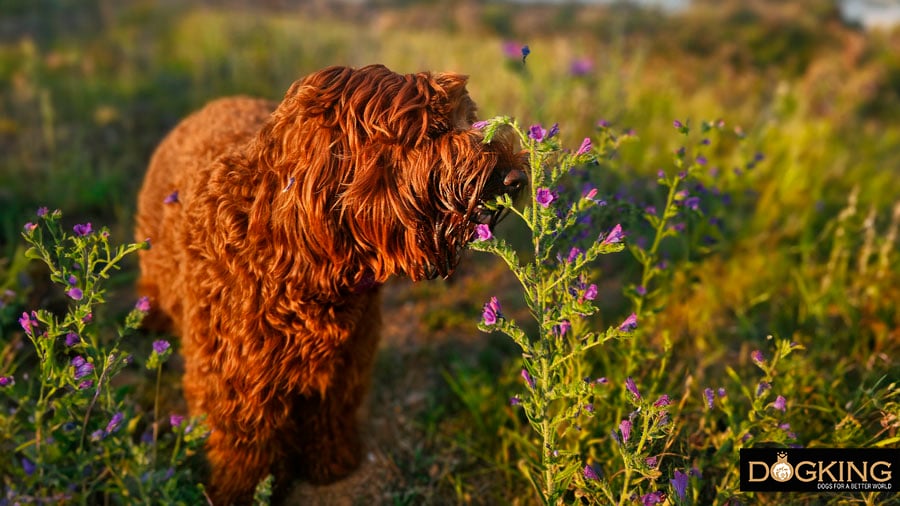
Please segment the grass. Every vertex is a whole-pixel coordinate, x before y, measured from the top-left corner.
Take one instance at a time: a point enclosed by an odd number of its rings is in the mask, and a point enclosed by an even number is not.
[[[659,252],[669,265],[653,282],[635,339],[614,342],[586,358],[595,376],[607,376],[612,384],[600,401],[609,408],[597,413],[576,443],[581,458],[598,464],[614,483],[623,464],[610,435],[630,409],[623,379],[633,376],[644,397],[671,396],[672,433],[654,447],[661,459],[637,484],[642,494],[667,489],[675,471],[700,470],[688,486],[693,503],[891,502],[891,496],[745,494],[736,490],[736,449],[744,436],[807,446],[900,446],[899,337],[898,181],[898,32],[864,33],[835,21],[826,2],[805,2],[817,8],[793,12],[760,2],[694,10],[671,18],[643,11],[562,8],[551,13],[495,4],[482,10],[384,9],[372,21],[243,7],[160,7],[148,1],[109,8],[106,2],[56,3],[41,16],[26,2],[10,7],[24,27],[0,40],[0,326],[0,377],[17,368],[17,383],[35,360],[21,347],[24,337],[15,319],[24,311],[63,303],[42,272],[24,261],[21,229],[40,205],[60,209],[74,222],[106,223],[115,242],[130,242],[136,190],[154,145],[177,120],[212,97],[242,92],[277,99],[295,78],[325,65],[381,62],[398,71],[453,70],[466,73],[481,116],[510,115],[523,125],[560,123],[562,145],[575,146],[604,119],[618,132],[634,129],[636,135],[608,162],[586,169],[610,207],[605,219],[623,223],[631,242],[648,233],[642,210],[649,205],[662,209],[666,193],[655,182],[658,169],[674,173],[673,154],[684,144],[690,157],[698,149],[700,121],[722,119],[726,127],[706,150],[711,163],[697,176],[704,215],[688,218],[686,233],[662,241]],[[534,503],[538,501],[520,470],[532,443],[527,420],[506,402],[523,388],[516,348],[497,335],[480,335],[476,328],[484,300],[498,295],[506,313],[523,322],[528,311],[514,282],[495,258],[471,252],[452,284],[390,285],[385,307],[388,330],[376,374],[371,414],[379,424],[405,411],[403,430],[373,439],[387,469],[377,498],[358,488],[355,497],[373,497],[382,503]],[[602,293],[594,326],[618,323],[635,308],[631,290],[641,283],[642,265],[623,252],[595,263],[590,274]],[[128,263],[109,285],[118,298],[129,294],[135,266]],[[525,64],[501,51],[506,39],[532,48]],[[505,223],[497,233],[516,246],[529,241],[515,224]],[[594,66],[585,76],[570,75],[570,62],[586,56]],[[150,391],[155,378],[133,373],[130,382],[136,391]],[[131,308],[114,302],[105,314],[110,325]],[[684,138],[671,124],[675,118],[692,125],[692,137]],[[708,410],[704,389],[726,389]],[[414,390],[419,395],[399,399],[390,385]],[[779,393],[787,398],[784,414],[770,407]],[[773,385],[763,398],[755,393],[761,380]],[[177,392],[176,375],[166,375],[168,391]],[[752,359],[755,349],[767,358],[764,368]],[[782,345],[801,345],[782,358]],[[777,425],[788,421],[793,441]],[[424,368],[421,378],[402,371]]]

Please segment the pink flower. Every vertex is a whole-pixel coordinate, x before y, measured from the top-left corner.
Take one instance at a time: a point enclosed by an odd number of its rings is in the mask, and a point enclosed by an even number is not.
[[[780,395],[779,394],[774,402],[774,408],[779,410],[783,412],[786,411],[786,398]]]
[[[557,194],[554,192],[546,188],[538,188],[536,192],[536,201],[543,207],[549,207],[557,198]]]
[[[138,299],[135,305],[135,309],[144,313],[150,312],[151,306],[148,296],[143,296]]]
[[[489,225],[485,224],[477,224],[475,229],[477,240],[482,241],[490,240],[493,236],[491,231]]]
[[[637,327],[637,317],[635,313],[633,313],[620,324],[619,330],[625,332],[629,332],[635,330]]]
[[[622,230],[621,224],[616,224],[613,228],[605,237],[602,242],[603,245],[614,244],[620,243],[625,236]]]
[[[592,144],[590,138],[585,138],[579,148],[575,154],[579,156],[587,153],[591,150]]]
[[[623,443],[627,443],[630,437],[630,433],[632,428],[632,423],[626,419],[621,421],[619,426],[622,436]]]
[[[73,228],[73,230],[77,236],[82,237],[86,236],[92,233],[92,226],[90,222],[83,224],[76,224]]]
[[[633,394],[636,399],[641,399],[641,395],[633,379],[629,376],[625,382],[626,388],[629,392]]]
[[[526,369],[522,369],[521,374],[523,378],[531,389],[535,389],[535,384],[533,379]]]

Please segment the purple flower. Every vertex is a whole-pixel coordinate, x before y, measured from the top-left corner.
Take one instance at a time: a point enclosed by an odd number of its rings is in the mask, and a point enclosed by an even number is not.
[[[592,283],[585,289],[584,296],[585,300],[593,300],[597,297],[598,293],[598,289],[597,285]]]
[[[31,333],[33,329],[37,327],[39,323],[36,319],[35,313],[33,311],[29,316],[29,313],[23,312],[21,317],[18,320],[23,329],[27,334]]]
[[[600,128],[605,129],[610,127],[611,123],[608,121],[604,119],[600,119],[599,121],[598,119],[597,126]]]
[[[86,361],[82,356],[76,356],[71,360],[71,364],[74,369],[74,379],[78,380],[92,373],[94,367],[91,363]]]
[[[637,399],[641,399],[641,395],[633,379],[629,376],[625,382],[626,389]]]
[[[570,74],[575,77],[580,77],[585,76],[591,73],[594,69],[594,64],[590,59],[586,58],[579,58],[574,60],[570,63],[569,70]]]
[[[36,215],[39,217],[45,217],[48,213],[49,211],[47,207],[41,207],[37,209]]]
[[[679,470],[675,470],[674,475],[670,482],[679,500],[683,501],[686,496],[686,491],[688,483],[688,475],[684,473]]]
[[[518,396],[519,395],[514,395],[516,396],[511,397],[509,401],[510,406],[516,406],[520,405],[522,401],[521,400]]]
[[[535,389],[535,384],[533,379],[526,369],[522,368],[521,375],[531,389]]]
[[[698,155],[695,160],[698,165],[705,166],[708,162],[707,158],[702,155]]]
[[[758,385],[756,392],[757,397],[759,396],[765,391],[771,388],[771,384],[766,381],[761,381]]]
[[[637,327],[637,317],[635,313],[633,313],[621,323],[619,327],[618,327],[620,331],[627,332],[634,331]]]
[[[68,296],[74,300],[78,301],[82,299],[84,294],[82,290],[76,287],[73,287],[65,292],[67,296]]]
[[[586,464],[583,470],[583,475],[585,479],[590,480],[600,480],[600,477],[597,471],[590,465]]]
[[[93,314],[91,313],[89,313],[82,318],[82,323],[84,323],[86,324],[91,322],[93,318]]]
[[[570,322],[567,320],[562,320],[559,324],[554,326],[553,331],[554,335],[558,337],[562,337],[570,330],[571,326]]]
[[[170,423],[173,428],[175,428],[179,427],[182,423],[184,419],[184,416],[176,414],[172,413],[174,414],[170,414]]]
[[[554,123],[551,127],[547,134],[546,138],[549,139],[559,134],[559,125],[558,123]]]
[[[90,437],[92,441],[98,441],[104,438],[106,434],[105,433],[102,429],[98,429],[92,432]]]
[[[575,154],[577,156],[583,155],[591,151],[592,145],[590,138],[586,137],[583,141],[578,149]]]
[[[556,193],[546,188],[538,188],[536,192],[536,199],[539,204],[543,207],[549,207],[557,198]]]
[[[521,51],[522,59],[522,63],[524,64],[527,57],[531,52],[531,51],[528,45],[523,45],[520,51]]]
[[[179,194],[178,190],[174,190],[174,191],[165,197],[163,201],[164,204],[171,204],[178,203],[179,201]]]
[[[520,49],[521,47],[519,43],[512,41],[508,41],[503,43],[502,50],[505,56],[511,59],[518,59],[520,56]]]
[[[472,124],[472,128],[478,130],[482,129],[489,124],[489,120],[480,120]]]
[[[157,354],[161,355],[167,351],[170,347],[170,343],[165,340],[155,340],[152,344],[153,349]]]
[[[483,321],[485,325],[494,325],[497,321],[500,316],[500,305],[496,297],[491,297],[488,303],[485,304],[482,315]]]
[[[13,376],[0,376],[0,387],[5,387],[10,386],[14,384],[14,380]]]
[[[658,462],[658,458],[657,456],[653,456],[645,459],[645,464],[649,467],[654,468],[657,466]]]
[[[619,428],[621,432],[623,443],[627,443],[630,437],[630,433],[632,428],[632,422],[626,419],[620,422]]]
[[[105,432],[108,434],[115,432],[119,427],[124,418],[123,412],[118,412],[113,415],[106,427]]]
[[[485,241],[490,239],[493,237],[492,232],[488,224],[478,224],[475,228],[476,236],[477,240],[481,241]]]
[[[26,475],[31,476],[35,472],[36,468],[35,464],[28,459],[23,457],[21,460],[21,464],[24,471]]]
[[[585,411],[589,413],[593,413],[595,410],[593,404],[589,403],[584,406]]]
[[[624,234],[622,230],[621,224],[616,224],[610,232],[605,237],[602,242],[603,245],[614,244],[620,243],[624,237]]]
[[[725,388],[723,387],[719,387],[717,393],[719,398],[725,398],[727,394]]]
[[[763,354],[760,350],[755,350],[751,353],[751,357],[753,361],[760,365],[761,365],[765,362],[765,358]]]
[[[70,275],[67,280],[68,284],[72,286],[76,285],[77,283],[77,279],[74,275]]]
[[[714,405],[714,391],[710,388],[705,388],[704,391],[704,395],[706,399],[707,407],[710,409],[712,409]]]
[[[658,504],[662,504],[665,500],[665,496],[664,492],[660,491],[656,491],[647,494],[641,497],[642,505],[645,506],[653,506]]]
[[[24,225],[24,229],[26,233],[30,234],[37,228],[37,224],[30,222],[29,222]]]
[[[786,411],[786,398],[780,395],[779,394],[774,402],[774,408],[779,410],[783,412]]]
[[[148,296],[143,296],[138,299],[135,305],[135,309],[141,312],[146,313],[150,311],[151,305]]]
[[[545,139],[547,135],[547,131],[539,124],[533,124],[529,129],[528,137],[537,142],[541,142]]]
[[[665,407],[670,405],[671,404],[671,400],[667,394],[663,394],[658,400],[653,403],[653,406],[658,408],[661,407]]]
[[[92,226],[90,222],[83,224],[76,224],[73,228],[73,230],[77,236],[82,237],[86,236],[92,233]]]
[[[87,388],[89,388],[93,385],[93,381],[89,379],[85,380],[80,383],[79,382],[78,388],[79,390],[83,390]]]
[[[645,296],[647,292],[646,288],[642,285],[640,285],[635,288],[635,292],[640,296]]]
[[[65,344],[70,347],[78,344],[81,340],[77,334],[73,332],[68,332],[65,337]]]
[[[580,256],[584,253],[583,252],[582,250],[576,247],[572,247],[570,251],[567,258],[567,262],[570,263],[575,262],[578,258]]]
[[[684,205],[689,208],[693,210],[699,210],[700,198],[696,196],[692,196],[684,199]]]

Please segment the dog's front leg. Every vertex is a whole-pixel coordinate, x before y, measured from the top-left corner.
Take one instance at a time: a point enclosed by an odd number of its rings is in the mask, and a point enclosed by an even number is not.
[[[357,419],[359,408],[367,394],[380,331],[380,302],[377,294],[372,294],[361,304],[362,310],[355,314],[357,320],[352,333],[341,348],[331,380],[323,395],[315,394],[300,397],[294,401],[293,417],[295,426],[296,444],[294,450],[299,474],[312,483],[321,484],[329,483],[345,477],[359,466],[362,448]]]

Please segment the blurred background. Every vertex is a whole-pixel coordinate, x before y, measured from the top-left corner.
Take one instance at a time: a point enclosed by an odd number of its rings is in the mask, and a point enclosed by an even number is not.
[[[5,0],[0,8],[0,252],[11,255],[23,219],[39,203],[59,207],[70,214],[99,217],[128,229],[135,192],[152,148],[179,118],[215,96],[240,93],[279,99],[292,81],[322,66],[383,63],[397,71],[450,70],[471,75],[470,90],[484,118],[503,113],[529,121],[560,122],[571,138],[589,134],[599,118],[634,129],[652,144],[652,130],[684,115],[720,117],[751,132],[776,117],[787,122],[800,118],[824,142],[814,148],[827,163],[817,165],[815,185],[823,186],[832,170],[855,171],[877,164],[877,177],[888,178],[894,155],[895,122],[900,105],[900,35],[890,25],[900,14],[898,3],[880,0],[695,0],[600,2],[353,0],[182,1],[178,0]],[[527,43],[533,52],[523,67],[518,47]]]
[[[137,190],[153,148],[178,120],[214,97],[243,93],[278,100],[293,81],[324,66],[382,63],[400,73],[428,70],[464,72],[481,117],[512,115],[523,125],[560,123],[562,142],[574,147],[606,124],[635,138],[617,153],[617,171],[596,175],[601,194],[638,208],[659,203],[655,174],[672,168],[672,155],[685,141],[672,127],[675,118],[693,125],[721,120],[730,136],[710,145],[711,171],[703,183],[714,193],[715,231],[708,247],[695,250],[672,244],[672,267],[659,296],[662,310],[644,326],[649,346],[672,352],[671,377],[699,407],[697,385],[724,380],[723,363],[742,373],[754,370],[749,351],[765,347],[769,333],[794,340],[808,349],[791,367],[803,374],[784,383],[803,415],[791,423],[803,444],[862,445],[897,435],[900,340],[900,261],[897,254],[900,205],[900,4],[887,0],[706,0],[630,1],[324,0],[3,0],[0,4],[0,295],[0,327],[14,328],[14,313],[42,303],[39,278],[25,266],[20,231],[39,206],[62,209],[68,221],[108,226],[115,241],[130,241]],[[472,502],[497,505],[527,495],[528,486],[516,472],[512,437],[524,424],[502,406],[517,389],[518,364],[514,346],[474,329],[483,303],[491,294],[513,296],[512,280],[497,260],[472,254],[450,283],[390,284],[385,294],[385,340],[365,424],[372,443],[366,471],[328,496],[319,489],[314,497],[367,497],[377,503]],[[703,498],[716,498],[715,477],[728,476],[729,460],[711,457],[718,429],[695,413],[684,415],[682,455],[707,464]],[[616,322],[629,311],[622,287],[634,282],[635,268],[624,254],[617,264],[602,266],[604,318]],[[115,279],[118,290],[129,294],[136,274],[133,264]]]

